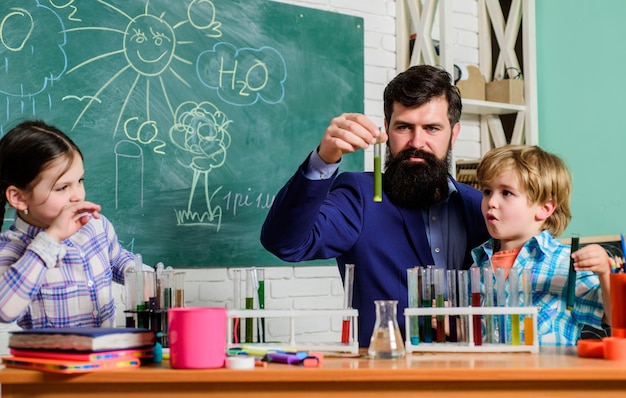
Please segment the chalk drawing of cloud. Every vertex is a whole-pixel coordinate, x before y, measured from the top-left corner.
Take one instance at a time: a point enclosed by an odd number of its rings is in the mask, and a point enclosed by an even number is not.
[[[0,9],[0,93],[10,96],[21,97],[30,97],[42,92],[54,81],[59,79],[65,71],[67,66],[67,58],[64,49],[66,42],[65,29],[61,19],[54,11],[34,0],[3,0]]]
[[[199,80],[207,87],[216,90],[219,97],[224,101],[233,105],[252,105],[260,100],[272,104],[281,102],[284,96],[285,90],[284,85],[287,78],[287,71],[284,59],[276,49],[266,46],[257,49],[249,48],[238,49],[229,43],[217,43],[212,49],[200,53],[196,61],[196,70]]]

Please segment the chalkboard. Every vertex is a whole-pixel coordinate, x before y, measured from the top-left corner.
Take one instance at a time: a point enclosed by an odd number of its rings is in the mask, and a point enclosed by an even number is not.
[[[97,0],[2,0],[0,7],[0,85],[2,134],[22,119],[43,119],[68,133],[82,149],[85,159],[87,199],[103,205],[103,213],[112,221],[124,247],[143,256],[148,265],[160,261],[176,267],[268,266],[284,264],[263,249],[259,242],[260,227],[278,190],[319,142],[331,118],[344,112],[363,112],[363,18],[262,0]],[[345,157],[341,170],[363,170],[362,152]]]

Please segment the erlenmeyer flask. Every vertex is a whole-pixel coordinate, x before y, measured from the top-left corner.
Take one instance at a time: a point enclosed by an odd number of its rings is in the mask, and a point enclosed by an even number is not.
[[[376,320],[369,347],[368,353],[370,358],[375,359],[391,359],[404,357],[405,353],[405,349],[397,320],[397,300],[375,300],[376,312]]]

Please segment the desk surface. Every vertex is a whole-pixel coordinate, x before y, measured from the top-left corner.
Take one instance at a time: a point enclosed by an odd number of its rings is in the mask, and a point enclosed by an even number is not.
[[[249,393],[257,397],[315,397],[349,396],[370,397],[393,393],[394,397],[413,396],[419,391],[420,397],[434,395],[439,398],[448,396],[479,397],[496,396],[517,397],[541,394],[552,397],[565,396],[570,397],[623,396],[626,391],[626,363],[599,359],[580,358],[570,351],[542,349],[539,354],[521,353],[441,353],[411,354],[401,360],[372,360],[366,359],[326,358],[320,368],[305,368],[291,365],[271,364],[267,367],[250,370],[215,369],[211,370],[172,370],[167,363],[144,366],[138,369],[101,372],[78,375],[61,375],[28,370],[10,369],[0,370],[0,378],[2,397],[76,397],[121,396],[144,397],[201,396],[234,397]]]

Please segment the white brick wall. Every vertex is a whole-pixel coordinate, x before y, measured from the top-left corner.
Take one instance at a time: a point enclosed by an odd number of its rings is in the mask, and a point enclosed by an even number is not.
[[[383,125],[382,93],[386,84],[395,74],[395,24],[396,2],[392,0],[304,0],[298,1],[280,0],[280,2],[364,17],[365,30],[365,112],[376,124]],[[281,309],[341,308],[343,292],[340,277],[334,262],[329,261],[330,266],[284,267],[270,267],[265,270],[266,290],[266,308]],[[232,308],[232,269],[186,269],[185,301],[187,306],[215,306]],[[475,0],[440,0],[453,2],[453,14],[455,53],[459,62],[474,64],[478,63],[477,46],[477,13]],[[299,322],[296,328],[299,340],[338,341],[340,332],[339,320],[325,320],[313,319],[307,322]],[[479,135],[477,118],[466,118],[464,122],[462,132],[455,148],[456,158],[475,159],[479,157]],[[268,338],[279,339],[285,335],[287,329],[286,320],[276,320],[267,326]],[[0,325],[0,355],[8,352],[8,330],[15,329],[14,325]],[[123,312],[124,307],[122,289],[117,287],[118,325],[123,325]],[[372,156],[365,154],[365,169],[373,169]]]

